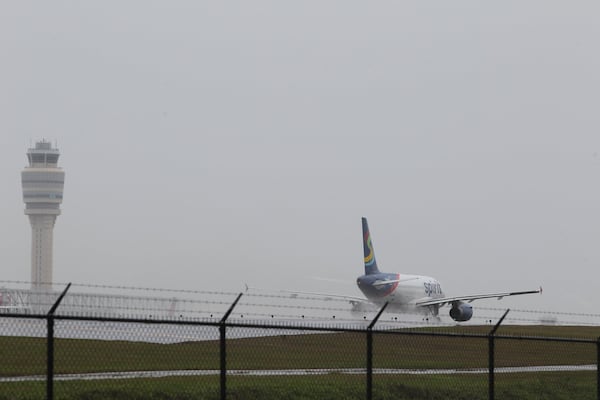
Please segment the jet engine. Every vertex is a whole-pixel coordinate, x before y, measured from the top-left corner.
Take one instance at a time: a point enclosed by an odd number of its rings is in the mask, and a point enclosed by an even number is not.
[[[470,320],[473,314],[473,310],[472,305],[458,301],[452,303],[452,307],[449,313],[450,316],[453,320],[461,322]]]

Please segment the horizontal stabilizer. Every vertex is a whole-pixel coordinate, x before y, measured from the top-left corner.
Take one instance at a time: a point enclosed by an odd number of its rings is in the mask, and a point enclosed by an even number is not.
[[[371,285],[374,286],[381,286],[393,283],[398,283],[410,281],[420,279],[417,277],[413,277],[411,278],[402,279],[390,280],[386,280],[376,281]]]

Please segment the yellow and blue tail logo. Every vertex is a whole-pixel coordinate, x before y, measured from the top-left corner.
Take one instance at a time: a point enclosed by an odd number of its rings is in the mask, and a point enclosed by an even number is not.
[[[379,273],[378,267],[376,262],[375,255],[368,226],[367,219],[363,217],[362,219],[363,241],[364,257],[365,271],[365,275]]]

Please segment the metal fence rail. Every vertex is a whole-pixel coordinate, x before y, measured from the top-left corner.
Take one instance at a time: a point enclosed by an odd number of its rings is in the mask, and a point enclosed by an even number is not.
[[[41,398],[79,398],[77,385],[96,385],[106,388],[128,379],[180,379],[197,380],[206,386],[205,398],[238,398],[249,390],[249,376],[253,387],[269,382],[269,390],[285,392],[289,378],[310,377],[316,384],[305,390],[315,390],[315,399],[329,387],[316,382],[341,382],[338,386],[353,392],[354,398],[386,398],[384,385],[392,385],[395,390],[405,390],[408,382],[414,383],[413,396],[427,398],[427,386],[442,379],[473,391],[473,398],[497,399],[507,394],[498,388],[510,386],[522,376],[536,376],[542,390],[552,391],[561,383],[556,381],[557,374],[578,373],[593,381],[594,392],[587,397],[600,399],[600,340],[550,337],[519,337],[495,334],[502,319],[487,333],[459,333],[421,330],[377,330],[377,321],[386,307],[366,326],[320,326],[301,321],[282,323],[228,320],[241,294],[220,320],[206,320],[87,317],[79,315],[56,315],[60,298],[47,314],[0,314],[0,321],[4,327],[0,335],[7,342],[0,354],[5,364],[0,367],[0,399]],[[46,387],[20,397],[19,384],[42,385]],[[91,354],[86,345],[89,341],[100,347]],[[39,355],[45,345],[46,357]],[[164,336],[164,340],[148,340]],[[62,395],[54,397],[59,388]]]

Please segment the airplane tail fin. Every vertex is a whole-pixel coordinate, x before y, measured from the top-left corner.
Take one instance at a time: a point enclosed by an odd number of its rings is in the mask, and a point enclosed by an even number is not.
[[[364,253],[365,275],[379,273],[378,267],[376,262],[375,255],[368,226],[367,219],[363,216],[362,221],[363,245]]]

